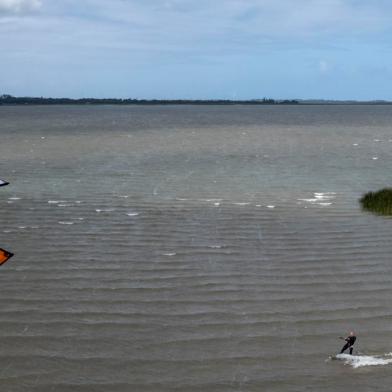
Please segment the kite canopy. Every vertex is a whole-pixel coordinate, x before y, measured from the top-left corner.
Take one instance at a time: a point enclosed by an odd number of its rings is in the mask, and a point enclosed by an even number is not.
[[[2,265],[10,259],[14,254],[5,250],[1,248],[0,249],[0,266]]]
[[[9,184],[10,183],[4,180],[0,179],[0,186],[5,186]]]

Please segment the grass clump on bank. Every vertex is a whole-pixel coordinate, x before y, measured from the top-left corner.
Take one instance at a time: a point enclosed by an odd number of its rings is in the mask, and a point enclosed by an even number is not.
[[[363,209],[380,215],[392,215],[392,188],[385,188],[376,192],[369,192],[364,195],[360,200]]]

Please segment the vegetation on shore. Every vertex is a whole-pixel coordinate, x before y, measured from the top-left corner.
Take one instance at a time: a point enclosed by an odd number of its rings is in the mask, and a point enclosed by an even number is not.
[[[0,105],[82,105],[164,105],[236,105],[240,104],[253,105],[260,105],[291,104],[298,104],[298,101],[294,100],[276,100],[268,98],[249,100],[196,100],[180,99],[176,100],[156,99],[150,100],[144,99],[140,99],[90,98],[73,99],[69,98],[56,98],[34,97],[16,97],[9,95],[0,95]]]
[[[363,209],[380,215],[392,215],[392,188],[385,188],[376,192],[369,192],[364,195],[360,200]]]

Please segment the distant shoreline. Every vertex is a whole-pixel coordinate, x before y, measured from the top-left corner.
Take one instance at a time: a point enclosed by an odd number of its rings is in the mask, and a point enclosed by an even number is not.
[[[2,95],[0,98],[0,105],[8,106],[23,105],[114,105],[148,105],[152,106],[159,105],[212,105],[210,106],[219,105],[223,106],[236,105],[326,105],[392,105],[391,101],[376,100],[372,101],[336,100],[299,100],[295,99],[287,100],[277,100],[268,98],[247,100],[226,100],[222,99],[212,100],[168,99],[127,99],[105,98],[82,98],[78,99],[66,98],[27,97],[16,97],[9,95]]]
[[[225,100],[221,99],[215,100],[210,100],[168,99],[134,99],[98,98],[83,98],[79,99],[63,98],[28,97],[15,97],[8,95],[2,95],[0,98],[0,105],[240,105],[295,105],[299,103],[297,100],[278,100],[263,98],[264,99],[246,100]]]

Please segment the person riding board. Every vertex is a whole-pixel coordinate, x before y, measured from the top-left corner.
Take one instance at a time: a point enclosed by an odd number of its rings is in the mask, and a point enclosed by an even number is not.
[[[350,349],[349,352],[351,356],[353,352],[353,346],[356,340],[356,337],[353,331],[351,331],[348,337],[344,338],[342,337],[338,337],[341,339],[346,341],[346,343],[341,350],[341,355],[346,350],[349,348]]]

